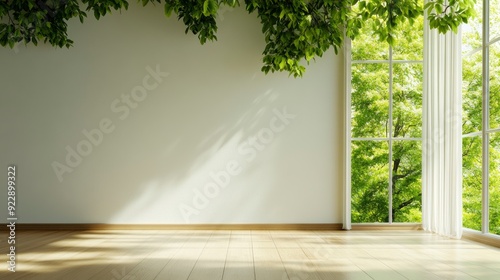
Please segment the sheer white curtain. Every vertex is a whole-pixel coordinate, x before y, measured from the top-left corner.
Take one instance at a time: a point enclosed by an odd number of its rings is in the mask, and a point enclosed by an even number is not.
[[[423,215],[422,220],[424,230],[434,232],[441,235],[456,238],[461,238],[462,232],[462,144],[461,115],[462,110],[461,89],[461,33],[456,34],[452,32],[443,35],[429,28],[427,19],[424,29],[424,79],[423,102],[423,130],[422,211]]]

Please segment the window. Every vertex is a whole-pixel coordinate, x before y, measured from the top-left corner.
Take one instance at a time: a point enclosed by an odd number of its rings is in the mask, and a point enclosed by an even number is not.
[[[463,226],[486,233],[500,234],[500,79],[498,75],[500,71],[500,12],[500,0],[479,0],[476,4],[476,10],[479,16],[463,28],[463,167]]]
[[[387,43],[378,41],[369,32],[371,23],[367,23],[367,28],[352,43],[350,64],[348,68],[351,74],[351,102],[350,123],[351,131],[349,139],[351,147],[350,159],[351,205],[351,222],[359,223],[421,222],[421,172],[422,150],[421,146],[422,128],[423,32],[423,16],[415,22],[402,25],[396,46],[390,47]]]

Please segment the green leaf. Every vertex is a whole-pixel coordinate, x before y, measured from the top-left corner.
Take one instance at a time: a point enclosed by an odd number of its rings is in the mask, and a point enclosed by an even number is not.
[[[209,0],[205,0],[203,6],[203,13],[204,15],[208,15],[209,13],[208,6],[209,8]]]
[[[164,12],[166,17],[170,17],[174,8],[174,7],[167,3],[165,3],[164,8]]]
[[[314,57],[314,56],[308,48],[305,53],[306,60],[309,61]]]
[[[286,10],[282,9],[284,10],[281,10],[279,17],[280,20],[282,20],[286,13]]]

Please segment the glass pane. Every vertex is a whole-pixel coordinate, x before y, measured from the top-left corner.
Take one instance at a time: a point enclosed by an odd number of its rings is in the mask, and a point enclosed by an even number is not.
[[[462,25],[462,51],[463,55],[469,54],[472,51],[478,49],[481,51],[480,49],[482,45],[482,21],[483,23],[482,16],[482,1],[478,0],[475,5],[475,9],[476,13],[475,17],[469,20],[467,24]]]
[[[351,122],[352,128],[352,137],[387,137],[389,106],[388,85],[389,87],[389,65],[385,64],[352,64],[352,106],[351,104],[352,116]]]
[[[500,0],[489,0],[489,18],[490,16],[489,23],[490,34],[489,39],[492,40],[496,37],[500,35],[500,23],[499,25],[500,19]]]
[[[422,127],[422,94],[423,64],[394,64],[393,69],[393,137],[421,137]]]
[[[423,16],[420,16],[412,23],[407,22],[399,27],[400,31],[396,33],[397,39],[395,44],[393,47],[393,60],[423,60],[423,20]],[[423,7],[423,1],[419,1],[422,7]]]
[[[490,158],[489,175],[489,232],[495,234],[500,234],[500,133],[491,133],[490,136],[490,143],[489,156]]]
[[[420,141],[393,141],[392,178],[393,206],[392,212],[393,218],[393,222],[421,222],[421,207],[422,189],[421,184],[422,164],[422,150]]]
[[[490,97],[490,128],[500,128],[500,79],[499,75],[500,71],[500,41],[489,46],[489,57],[490,61],[489,65]]]
[[[482,194],[482,144],[481,137],[468,137],[463,139],[463,225],[464,227],[476,230],[481,230]]]
[[[462,92],[463,96],[462,110],[463,119],[462,121],[463,125],[462,130],[464,134],[481,131],[482,127],[482,56],[482,52],[477,52],[472,55],[463,58],[462,75],[463,75]]]
[[[352,222],[356,223],[375,222],[388,222],[388,184],[389,170],[388,143],[384,141],[354,141],[351,143],[352,151],[351,168],[352,204]]]
[[[389,46],[387,42],[383,41],[379,41],[377,36],[373,35],[372,28],[373,20],[367,20],[364,26],[361,30],[359,35],[352,41],[352,46],[351,50],[352,54],[352,60],[389,60]]]

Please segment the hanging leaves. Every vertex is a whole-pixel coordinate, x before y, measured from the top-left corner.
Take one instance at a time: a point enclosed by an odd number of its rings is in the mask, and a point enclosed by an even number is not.
[[[342,45],[345,37],[355,38],[369,18],[373,24],[372,29],[379,39],[393,45],[396,40],[397,28],[407,21],[411,22],[424,12],[418,0],[245,0],[246,10],[250,13],[256,13],[261,22],[266,44],[263,54],[263,73],[286,71],[297,78],[305,73],[304,63],[308,64],[312,60],[323,55],[331,46],[337,54]],[[99,19],[115,10],[127,9],[129,5],[128,0],[27,0],[23,1],[8,0],[0,2],[0,45],[13,47],[18,42],[37,44],[41,40],[54,46],[69,47],[74,43],[67,35],[67,21],[76,16],[83,23],[89,12]],[[165,16],[170,17],[174,12],[186,27],[185,33],[190,32],[197,35],[201,44],[218,39],[216,35],[217,29],[216,18],[221,7],[235,7],[240,5],[239,0],[137,0],[144,6],[150,4],[163,3]],[[442,33],[452,30],[456,32],[459,25],[466,22],[474,13],[474,0],[434,0],[426,4],[424,8],[428,14],[431,28],[437,29]]]

